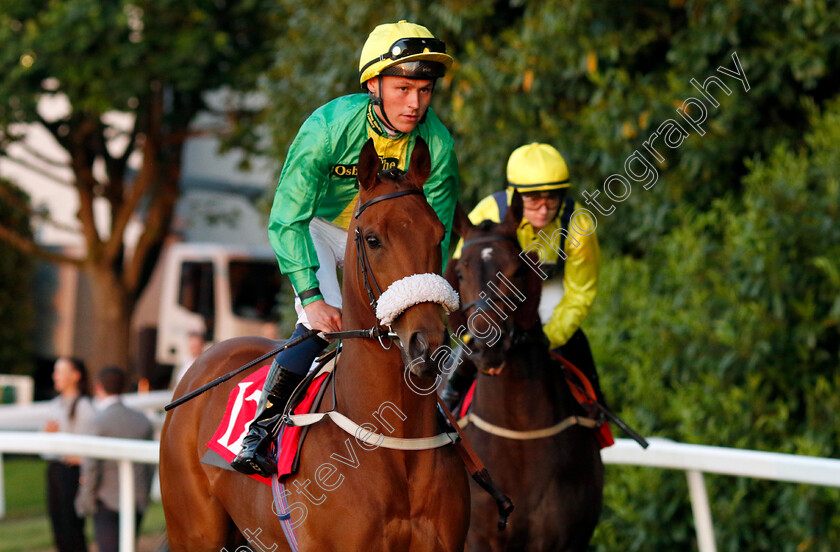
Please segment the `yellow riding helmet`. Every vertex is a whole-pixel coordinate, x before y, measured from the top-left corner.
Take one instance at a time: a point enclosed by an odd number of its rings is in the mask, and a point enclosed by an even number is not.
[[[391,75],[432,80],[441,77],[454,61],[446,52],[445,42],[435,38],[426,27],[402,20],[397,23],[379,25],[369,35],[363,47],[359,62],[360,84],[364,87],[364,83],[374,77],[381,75]]]
[[[568,168],[561,154],[551,145],[539,143],[532,143],[518,148],[510,155],[507,166],[507,174],[508,186],[522,193],[540,191],[555,190],[570,187]]]

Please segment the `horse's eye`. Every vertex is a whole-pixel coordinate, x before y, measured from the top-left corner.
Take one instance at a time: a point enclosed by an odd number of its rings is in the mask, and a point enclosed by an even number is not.
[[[460,269],[456,269],[456,275],[459,281],[463,281],[463,275]]]
[[[368,235],[365,239],[367,244],[369,248],[374,249],[381,247],[381,243],[379,239],[374,235]]]

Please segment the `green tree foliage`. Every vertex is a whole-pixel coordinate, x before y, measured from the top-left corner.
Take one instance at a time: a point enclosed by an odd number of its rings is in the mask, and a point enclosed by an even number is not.
[[[604,0],[592,2],[523,2],[522,18],[512,19],[502,32],[468,41],[457,55],[460,63],[453,78],[452,113],[466,185],[464,197],[473,200],[500,186],[508,153],[528,140],[553,142],[569,161],[576,186],[597,189],[610,174],[624,172],[624,162],[664,120],[677,117],[675,102],[702,95],[689,83],[693,77],[700,83],[715,73],[731,88],[731,96],[711,87],[721,106],[710,109],[702,138],[695,131],[678,149],[664,151],[665,163],[659,164],[660,180],[652,194],[634,193],[621,207],[622,213],[604,221],[620,250],[640,255],[673,222],[673,207],[686,201],[703,208],[725,191],[739,187],[739,178],[745,173],[744,158],[768,154],[781,138],[798,145],[807,123],[808,104],[820,104],[836,92],[840,70],[840,48],[836,36],[840,15],[826,3],[790,2],[780,8],[773,2],[619,2]],[[715,71],[719,66],[732,68],[731,54],[736,50],[751,85],[748,93],[738,82]]]
[[[607,258],[596,311],[588,322],[606,389],[615,404],[643,433],[687,442],[828,457],[840,457],[840,431],[831,421],[840,404],[840,361],[840,174],[835,145],[840,141],[840,96],[812,115],[811,130],[798,141],[799,146],[780,142],[766,160],[749,162],[740,199],[721,197],[703,211],[685,203],[674,213],[676,228],[658,238],[643,261],[627,255]],[[840,494],[837,490],[710,476],[708,482],[720,550],[836,550],[840,542],[840,518],[835,507]],[[652,474],[649,470],[611,469],[607,478],[621,480],[608,490],[608,514],[599,534],[603,550],[666,550],[684,548],[693,538],[690,515],[685,506],[686,486],[681,474]],[[650,506],[634,507],[640,497],[649,497]],[[662,519],[670,520],[663,531]]]
[[[30,374],[32,369],[30,335],[33,323],[34,309],[31,285],[34,268],[32,259],[10,245],[0,241],[0,320],[5,321],[0,326],[0,373]],[[8,181],[0,179],[0,225],[12,228],[20,235],[30,238],[32,234],[27,208],[28,198],[25,193]]]
[[[178,197],[182,149],[197,113],[208,109],[205,93],[223,88],[234,93],[253,90],[258,77],[274,58],[276,37],[282,33],[282,15],[274,0],[197,1],[168,0],[9,0],[0,4],[0,119],[0,154],[9,155],[8,145],[20,138],[23,123],[42,125],[66,152],[73,185],[79,194],[78,226],[87,250],[82,258],[51,254],[10,228],[0,225],[0,239],[53,261],[74,263],[93,281],[95,358],[90,359],[94,370],[108,364],[127,365],[129,317],[157,259],[171,225],[174,206]],[[140,238],[131,250],[126,248],[124,232],[131,218],[141,211],[145,224]],[[55,97],[67,100],[67,112],[51,119],[37,110],[40,100]],[[94,202],[108,206],[108,231],[101,232],[94,223]],[[235,103],[222,109],[222,113],[234,120],[249,115],[244,106]],[[135,176],[128,171],[129,157],[137,152],[143,161]],[[129,125],[114,124],[109,112],[129,114]],[[241,126],[231,135],[241,141],[255,141]],[[29,152],[49,165],[54,163],[37,150]]]

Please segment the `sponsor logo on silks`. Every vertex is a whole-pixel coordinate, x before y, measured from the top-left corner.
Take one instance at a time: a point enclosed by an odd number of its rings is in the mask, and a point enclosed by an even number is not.
[[[339,178],[356,178],[358,174],[357,164],[338,164],[333,166],[329,176]],[[381,170],[386,171],[398,167],[399,163],[399,158],[388,157],[390,158],[380,158],[382,165]]]
[[[357,165],[353,164],[338,164],[333,166],[331,173],[331,176],[341,178],[346,177],[350,177],[355,178],[357,175]]]
[[[380,171],[388,171],[392,169],[397,168],[399,164],[399,159],[391,157],[385,158],[380,158],[382,165]]]

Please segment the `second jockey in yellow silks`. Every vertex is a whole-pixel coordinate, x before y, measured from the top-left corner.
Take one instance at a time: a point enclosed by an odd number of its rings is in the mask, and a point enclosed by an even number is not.
[[[567,165],[558,151],[548,144],[532,143],[518,148],[511,154],[507,166],[507,189],[488,196],[481,200],[469,215],[470,222],[477,224],[485,220],[500,222],[504,217],[514,191],[519,191],[523,200],[523,217],[517,232],[517,239],[523,250],[539,249],[542,253],[540,268],[547,277],[544,281],[539,309],[543,330],[550,343],[550,347],[583,371],[592,383],[600,402],[604,404],[588,340],[580,326],[589,313],[597,292],[600,264],[600,251],[594,228],[581,228],[580,234],[569,230],[572,213],[581,206],[566,194],[571,185]],[[465,358],[453,373],[443,394],[444,400],[450,408],[457,404],[474,379],[476,369]],[[554,235],[555,241],[560,243],[547,243]],[[454,257],[461,255],[459,245]],[[558,249],[566,255],[565,259],[560,256]]]

